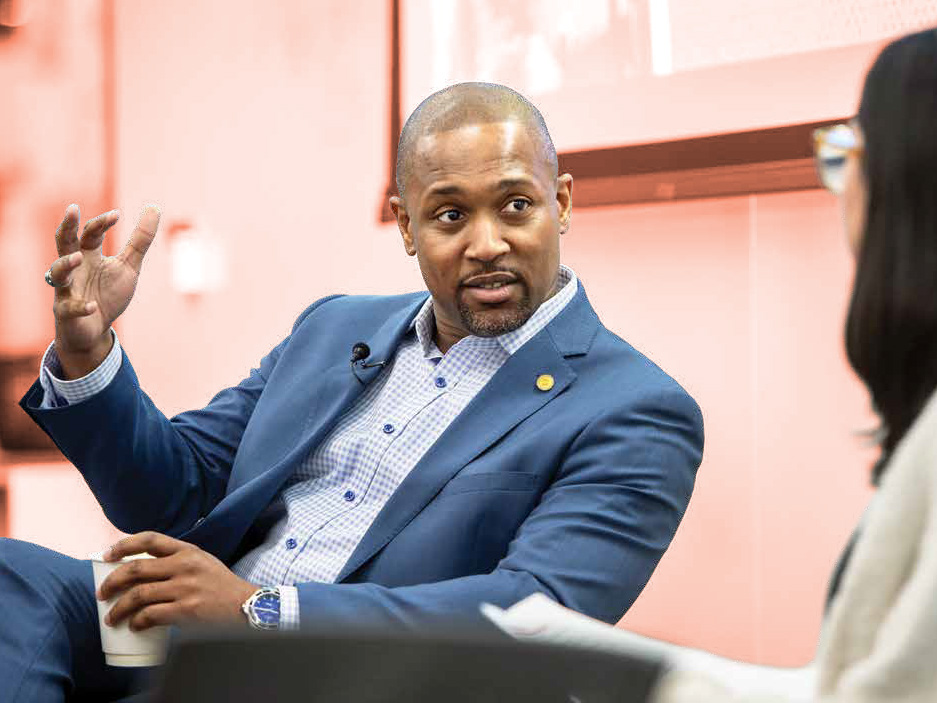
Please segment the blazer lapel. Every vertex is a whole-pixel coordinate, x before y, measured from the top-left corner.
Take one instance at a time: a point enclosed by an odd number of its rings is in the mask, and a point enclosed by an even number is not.
[[[296,467],[332,430],[341,416],[359,397],[368,383],[382,371],[382,365],[362,370],[360,362],[354,369],[348,359],[342,359],[330,367],[310,369],[309,374],[319,382],[306,385],[312,389],[309,393],[310,405],[308,414],[297,420],[302,425],[292,432],[287,428],[281,428],[274,449],[280,453],[265,460],[254,459],[253,463],[259,468],[252,474],[236,480],[236,469],[228,486],[229,495],[242,488],[254,489],[263,486],[268,492],[277,490]],[[368,361],[390,361],[414,317],[425,300],[425,296],[388,318],[378,329],[361,341],[369,345],[372,351]]]
[[[359,340],[367,345],[371,351],[368,357],[351,366],[354,377],[361,383],[357,384],[362,387],[376,378],[383,369],[391,362],[402,339],[427,298],[427,294],[408,306],[403,312],[390,318],[368,339]]]
[[[310,376],[309,411],[296,420],[297,428],[282,427],[270,451],[246,461],[260,468],[248,473],[234,468],[225,499],[212,511],[212,519],[201,521],[182,536],[223,559],[228,559],[259,510],[270,503],[284,482],[315,446],[331,432],[341,416],[361,394],[366,386],[383,368],[377,366],[356,374],[346,357],[327,368],[315,368],[307,370]],[[425,295],[389,317],[376,331],[361,340],[372,349],[371,360],[389,361],[424,301]],[[314,378],[319,379],[314,385],[310,380]]]
[[[387,544],[430,502],[457,472],[519,423],[556,397],[575,380],[575,374],[545,328],[509,358],[488,383],[450,425],[412,470],[386,504],[339,575],[337,581],[344,580]],[[538,390],[537,379],[542,374],[550,374],[555,382],[549,390]]]
[[[337,582],[345,580],[394,538],[442,489],[457,472],[522,421],[562,393],[575,379],[576,375],[565,358],[587,353],[601,326],[580,282],[576,296],[557,317],[508,359],[488,383],[450,425],[411,471],[385,505],[338,576]],[[537,387],[537,378],[543,374],[552,375],[553,387],[544,392]]]

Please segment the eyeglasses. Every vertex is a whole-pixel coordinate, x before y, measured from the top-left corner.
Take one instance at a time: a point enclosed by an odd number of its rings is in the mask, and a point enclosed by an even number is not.
[[[815,130],[813,134],[815,160],[819,177],[823,186],[835,195],[842,195],[845,188],[845,168],[848,156],[861,154],[863,150],[860,137],[855,127],[850,124],[838,124]]]

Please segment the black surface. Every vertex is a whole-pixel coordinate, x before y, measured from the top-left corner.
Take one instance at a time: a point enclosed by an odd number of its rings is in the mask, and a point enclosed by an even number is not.
[[[438,634],[333,629],[329,630],[278,633],[215,631],[183,633],[173,646],[152,699],[155,703],[232,703],[262,701],[376,703],[416,703],[422,701],[535,703],[640,703],[646,700],[662,671],[660,662],[571,648],[514,641],[502,636],[471,632]]]

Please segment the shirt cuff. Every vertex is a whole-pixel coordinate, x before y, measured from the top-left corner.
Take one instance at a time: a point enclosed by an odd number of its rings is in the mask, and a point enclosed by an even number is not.
[[[107,357],[97,368],[85,376],[75,380],[65,380],[61,378],[63,374],[61,363],[54,348],[54,342],[49,345],[42,359],[40,371],[40,383],[44,392],[41,408],[47,409],[76,404],[87,400],[108,386],[119,370],[122,362],[122,351],[116,333],[111,329],[113,344]]]
[[[280,615],[279,630],[294,630],[299,629],[299,621],[300,615],[299,611],[298,590],[295,586],[279,586],[278,588],[280,595]]]

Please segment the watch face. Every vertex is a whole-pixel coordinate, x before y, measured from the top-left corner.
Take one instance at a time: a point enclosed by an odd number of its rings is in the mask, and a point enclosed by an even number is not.
[[[275,594],[263,594],[254,601],[252,609],[260,622],[266,624],[278,625],[280,612],[280,603],[279,596]]]

